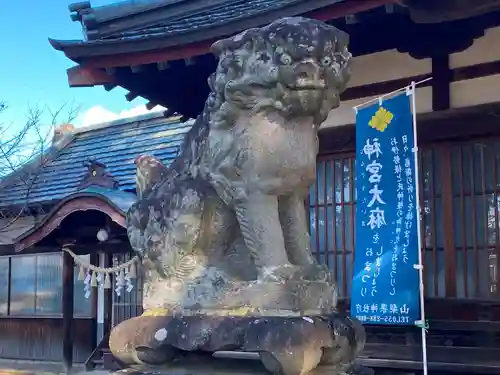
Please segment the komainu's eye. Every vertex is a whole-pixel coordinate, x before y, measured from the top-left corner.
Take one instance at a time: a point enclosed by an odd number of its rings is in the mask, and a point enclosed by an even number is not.
[[[281,55],[280,60],[282,64],[286,65],[290,65],[292,63],[292,59],[291,56],[285,53]]]
[[[321,64],[326,67],[326,66],[330,66],[332,63],[332,58],[328,56],[324,56],[321,60]]]

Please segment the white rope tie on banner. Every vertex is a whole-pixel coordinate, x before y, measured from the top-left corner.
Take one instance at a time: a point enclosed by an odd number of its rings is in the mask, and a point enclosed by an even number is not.
[[[375,98],[370,99],[365,102],[362,103],[352,107],[357,114],[359,108],[367,105],[377,101],[379,102],[379,105],[382,105],[383,99],[387,97],[392,96],[402,91],[407,90],[414,84],[416,86],[420,85],[433,79],[433,77],[429,77],[427,78],[417,82],[413,82],[409,85],[401,88],[397,90],[391,92],[380,96]]]

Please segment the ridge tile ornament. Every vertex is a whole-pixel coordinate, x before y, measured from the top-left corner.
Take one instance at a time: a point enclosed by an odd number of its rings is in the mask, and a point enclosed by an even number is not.
[[[210,93],[203,111],[187,134],[180,155],[167,167],[149,155],[136,158],[138,202],[130,208],[127,218],[128,236],[132,247],[141,259],[144,273],[144,315],[119,323],[110,334],[110,350],[125,365],[170,365],[190,354],[234,350],[258,353],[265,368],[272,373],[287,375],[306,374],[321,365],[336,371],[348,371],[365,343],[365,332],[360,322],[336,311],[337,292],[328,269],[317,262],[311,253],[304,202],[310,185],[315,182],[318,145],[317,130],[331,110],[339,106],[339,95],[346,87],[350,74],[351,54],[347,51],[348,36],[336,28],[319,21],[297,17],[281,19],[261,28],[250,29],[238,35],[216,42],[211,49],[219,59],[216,71],[209,78]]]
[[[106,188],[114,189],[118,189],[119,185],[117,181],[106,169],[106,165],[100,162],[93,157],[91,157],[82,164],[87,170],[84,176],[80,182],[78,187],[79,191],[91,186],[98,186]]]

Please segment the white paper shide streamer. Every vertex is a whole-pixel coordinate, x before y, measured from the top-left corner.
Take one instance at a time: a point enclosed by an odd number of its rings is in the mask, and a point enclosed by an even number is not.
[[[107,289],[114,288],[115,293],[119,296],[124,292],[122,291],[131,292],[134,288],[132,280],[137,278],[137,265],[139,258],[136,256],[130,259],[129,261],[119,264],[118,259],[114,258],[113,261],[113,267],[106,268],[93,265],[87,262],[67,248],[62,249],[74,259],[75,265],[79,268],[78,279],[84,283],[85,298],[90,298],[92,288],[97,287]],[[114,280],[114,287],[113,284],[113,278]]]

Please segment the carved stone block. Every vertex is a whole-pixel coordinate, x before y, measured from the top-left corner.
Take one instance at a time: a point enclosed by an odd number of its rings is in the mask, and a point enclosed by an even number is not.
[[[288,375],[304,374],[311,371],[319,365],[334,367],[340,371],[347,371],[354,362],[356,356],[364,345],[364,331],[361,325],[347,317],[337,314],[321,316],[284,317],[212,316],[199,315],[195,316],[143,316],[130,319],[117,326],[110,337],[110,348],[119,360],[129,365],[143,364],[154,365],[169,363],[181,357],[183,352],[211,352],[234,350],[257,353],[265,368],[274,373]]]

